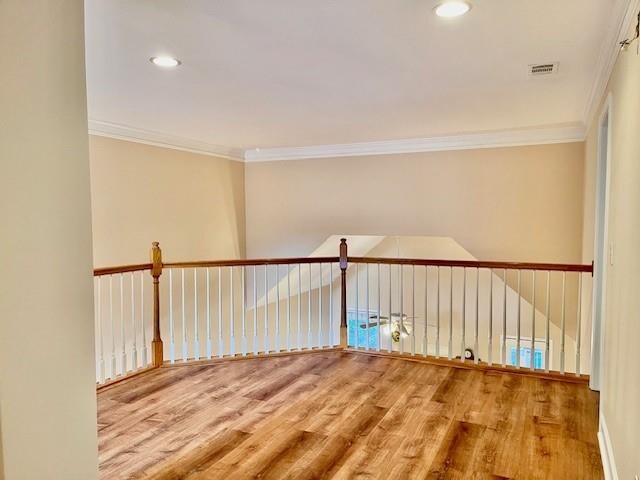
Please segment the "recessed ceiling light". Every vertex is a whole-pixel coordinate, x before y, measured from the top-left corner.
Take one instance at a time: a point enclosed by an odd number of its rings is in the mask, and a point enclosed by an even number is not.
[[[179,60],[175,58],[167,56],[159,56],[157,57],[150,57],[150,61],[157,66],[164,67],[168,68],[175,67],[181,64]]]
[[[435,8],[435,12],[437,16],[444,17],[455,17],[460,16],[466,13],[470,10],[471,6],[470,4],[464,1],[453,0],[442,3]]]

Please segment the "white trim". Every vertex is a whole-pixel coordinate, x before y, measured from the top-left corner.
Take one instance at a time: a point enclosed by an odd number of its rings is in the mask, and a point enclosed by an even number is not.
[[[245,162],[259,162],[266,161],[358,156],[457,150],[562,143],[579,142],[584,140],[586,131],[582,123],[497,131],[424,138],[343,144],[296,147],[268,148],[260,148],[245,150]]]
[[[219,157],[239,161],[244,161],[244,152],[240,149],[233,148],[211,144],[191,139],[184,138],[173,135],[141,129],[113,123],[90,119],[88,123],[89,125],[89,134],[129,141],[166,148]]]
[[[583,115],[584,122],[588,131],[592,121],[603,97],[610,77],[616,62],[620,48],[619,42],[625,39],[628,33],[640,7],[640,0],[623,0],[618,3],[618,7],[614,13],[600,50],[596,68],[596,74],[588,96]]]
[[[577,142],[584,141],[586,131],[583,124],[569,124],[550,126],[423,138],[330,145],[253,149],[245,150],[217,145],[158,132],[96,120],[89,120],[89,134],[150,145],[247,162],[358,156],[441,151],[518,146]]]
[[[597,130],[596,187],[595,205],[596,215],[594,225],[594,264],[596,268],[594,275],[594,287],[592,291],[592,307],[591,366],[590,388],[599,392],[603,376],[603,363],[606,307],[606,273],[610,259],[608,258],[609,246],[608,230],[611,183],[612,145],[612,94],[609,93],[598,119]],[[606,115],[607,121],[607,149],[605,158],[601,158],[602,134],[602,126]],[[602,221],[602,250],[598,252],[599,248],[598,236],[599,235],[600,221]],[[600,204],[600,195],[604,195],[604,205]],[[605,191],[601,193],[601,186],[603,182]],[[599,293],[601,297],[601,302],[596,298]],[[596,271],[600,265],[602,272]],[[598,282],[600,278],[600,289],[598,289]]]
[[[607,426],[602,410],[601,409],[599,419],[599,430],[597,434],[605,480],[618,480],[618,475],[612,446]]]

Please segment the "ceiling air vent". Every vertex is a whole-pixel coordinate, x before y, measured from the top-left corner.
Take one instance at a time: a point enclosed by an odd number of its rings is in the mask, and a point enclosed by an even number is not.
[[[546,63],[542,64],[532,64],[528,66],[528,72],[529,76],[534,76],[547,75],[554,74],[558,72],[558,63]]]

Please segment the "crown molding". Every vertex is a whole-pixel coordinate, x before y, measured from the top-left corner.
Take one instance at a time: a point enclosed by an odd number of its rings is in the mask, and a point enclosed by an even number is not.
[[[146,130],[113,123],[90,119],[88,123],[89,129],[89,134],[128,141],[200,154],[224,158],[237,161],[244,161],[244,151],[242,150],[208,143],[163,133]]]
[[[254,162],[356,156],[410,153],[518,146],[559,143],[581,142],[585,139],[585,129],[582,123],[543,127],[486,132],[446,136],[386,141],[299,147],[265,148],[245,150],[245,162]]]
[[[585,137],[585,129],[583,124],[568,124],[530,128],[412,139],[312,146],[269,148],[258,148],[245,150],[216,145],[176,136],[97,120],[89,120],[89,134],[161,147],[224,158],[247,163],[269,161],[393,154],[488,148],[576,142],[583,141]]]
[[[640,7],[640,0],[624,0],[619,3],[614,13],[600,50],[596,68],[596,74],[588,96],[583,115],[584,122],[588,131],[602,99],[605,93],[606,88],[616,62],[620,49],[619,43],[626,38],[629,31]]]

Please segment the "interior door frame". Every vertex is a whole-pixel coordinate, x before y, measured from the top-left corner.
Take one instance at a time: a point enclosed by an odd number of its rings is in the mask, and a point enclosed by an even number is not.
[[[603,352],[605,328],[606,304],[607,293],[606,288],[607,270],[612,258],[608,233],[609,229],[611,168],[612,110],[612,94],[610,93],[605,102],[598,120],[596,168],[596,173],[594,237],[594,277],[593,281],[591,363],[590,388],[599,391],[603,380]]]

